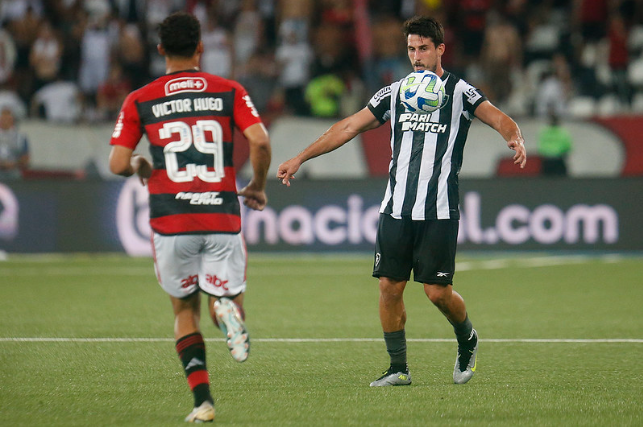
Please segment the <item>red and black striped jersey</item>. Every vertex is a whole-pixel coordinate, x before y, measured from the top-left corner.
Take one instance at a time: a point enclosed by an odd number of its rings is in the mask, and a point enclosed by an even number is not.
[[[235,171],[233,165],[233,144],[234,126],[242,131],[261,120],[246,90],[236,82],[198,71],[185,71],[166,75],[131,93],[123,103],[110,144],[123,146],[134,150],[145,133],[147,137],[154,169],[148,183],[150,208],[150,225],[155,232],[167,235],[182,234],[237,233],[241,230],[240,208],[237,196]]]

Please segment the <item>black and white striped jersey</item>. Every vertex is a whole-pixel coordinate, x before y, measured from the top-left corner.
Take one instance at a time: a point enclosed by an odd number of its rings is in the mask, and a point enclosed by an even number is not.
[[[482,92],[457,76],[445,71],[442,78],[445,83],[445,93],[448,98],[443,107],[435,112],[427,114],[409,114],[399,100],[399,89],[401,80],[381,89],[369,101],[368,108],[381,123],[391,122],[391,145],[392,155],[389,167],[389,178],[387,187],[379,213],[390,214],[393,218],[410,217],[414,220],[437,219],[459,219],[458,175],[462,164],[464,147],[475,109],[487,98]]]

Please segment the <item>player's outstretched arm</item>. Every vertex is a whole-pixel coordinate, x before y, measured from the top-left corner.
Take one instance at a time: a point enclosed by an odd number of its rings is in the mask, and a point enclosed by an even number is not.
[[[304,162],[311,159],[335,150],[354,138],[357,135],[368,130],[373,129],[381,125],[368,108],[364,108],[356,113],[336,123],[332,126],[314,142],[296,156],[282,163],[278,168],[277,177],[281,180],[284,185],[290,186],[290,179],[295,179],[295,174]]]
[[[247,186],[240,190],[238,194],[244,197],[244,205],[254,210],[263,210],[267,203],[267,197],[265,193],[267,174],[271,160],[271,149],[269,136],[265,127],[261,122],[248,127],[244,132],[244,134],[248,140],[250,149],[250,159],[253,169],[253,177]]]
[[[520,130],[516,122],[488,101],[484,101],[475,111],[475,115],[482,121],[494,129],[504,138],[507,143],[508,148],[515,151],[513,159],[515,164],[519,165],[523,169],[527,160],[527,156],[523,138]]]

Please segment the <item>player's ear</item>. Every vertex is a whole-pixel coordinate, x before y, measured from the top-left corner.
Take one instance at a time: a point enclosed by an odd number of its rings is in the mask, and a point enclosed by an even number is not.
[[[440,43],[436,48],[438,55],[441,56],[444,54],[446,47],[444,43]]]
[[[195,53],[199,54],[197,55],[201,55],[204,51],[203,42],[200,40],[197,45],[196,51]]]
[[[160,44],[157,44],[157,49],[158,53],[162,56],[165,56],[165,50],[162,44],[158,43]]]

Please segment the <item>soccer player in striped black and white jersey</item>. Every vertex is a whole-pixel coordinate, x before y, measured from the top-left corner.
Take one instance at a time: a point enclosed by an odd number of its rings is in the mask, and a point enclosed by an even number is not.
[[[428,70],[437,74],[444,81],[447,100],[439,110],[428,114],[410,114],[399,101],[399,81],[381,89],[372,97],[365,108],[335,124],[302,152],[279,166],[277,175],[287,187],[305,161],[335,150],[361,133],[391,122],[391,156],[388,184],[381,206],[374,261],[373,276],[379,278],[380,297],[379,310],[390,366],[371,386],[407,385],[412,383],[407,363],[405,328],[406,318],[403,293],[412,271],[416,282],[422,283],[427,296],[453,326],[458,344],[458,349],[453,375],[454,384],[464,384],[470,380],[476,369],[478,338],[469,318],[463,298],[453,288],[459,215],[458,176],[462,162],[464,148],[471,122],[476,117],[497,131],[510,149],[515,151],[514,163],[522,168],[526,163],[526,152],[521,131],[512,119],[489,102],[482,92],[457,76],[442,68],[441,57],[445,50],[443,26],[431,17],[415,16],[404,23],[403,32],[406,37],[408,57],[415,71]]]

